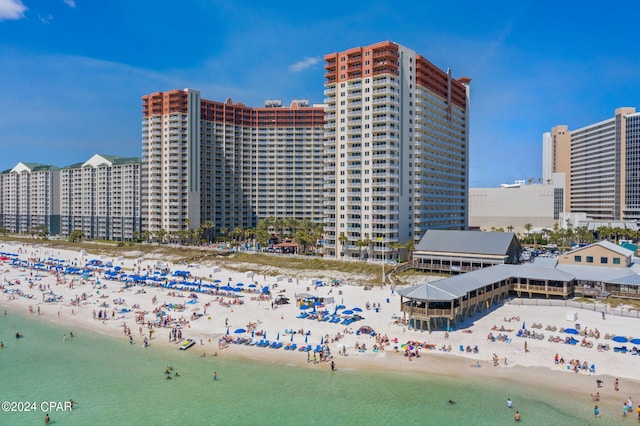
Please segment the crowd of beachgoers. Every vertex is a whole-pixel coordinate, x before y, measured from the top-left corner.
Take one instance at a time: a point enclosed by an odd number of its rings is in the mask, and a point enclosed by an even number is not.
[[[453,374],[487,374],[509,376],[512,368],[546,369],[549,374],[568,374],[593,378],[585,395],[593,394],[596,381],[624,380],[626,386],[640,393],[636,372],[640,366],[640,320],[606,315],[598,311],[579,310],[571,322],[567,316],[568,307],[499,305],[462,322],[449,330],[418,331],[411,328],[401,310],[401,298],[390,285],[365,289],[336,279],[304,279],[294,276],[232,271],[213,264],[195,265],[150,258],[110,258],[77,251],[52,249],[35,245],[5,244],[0,250],[0,303],[4,309],[17,310],[74,327],[87,328],[125,338],[145,351],[148,347],[172,345],[208,356],[242,356],[307,364],[312,368],[328,364],[356,368],[428,369],[439,364],[437,371]]]

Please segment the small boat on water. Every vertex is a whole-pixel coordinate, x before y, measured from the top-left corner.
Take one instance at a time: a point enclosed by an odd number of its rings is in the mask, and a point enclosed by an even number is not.
[[[179,350],[186,350],[195,345],[195,341],[192,339],[187,339],[179,346]]]

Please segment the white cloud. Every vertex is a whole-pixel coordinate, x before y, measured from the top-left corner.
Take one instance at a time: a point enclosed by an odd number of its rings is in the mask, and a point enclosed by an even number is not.
[[[74,0],[63,0],[65,4],[72,8],[75,8],[76,6],[76,5]]]
[[[50,14],[45,17],[45,16],[38,15],[39,20],[43,23],[45,24],[49,24],[53,19],[53,15]]]
[[[303,71],[308,68],[309,68],[319,62],[320,59],[316,57],[305,57],[304,59],[295,63],[289,67],[289,70],[293,72],[299,72]]]
[[[23,5],[21,0],[0,0],[0,21],[5,20],[16,20],[24,18],[24,13],[27,9],[27,7]]]

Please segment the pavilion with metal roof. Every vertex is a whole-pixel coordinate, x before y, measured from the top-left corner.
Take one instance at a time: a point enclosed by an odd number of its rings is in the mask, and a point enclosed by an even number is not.
[[[444,230],[428,230],[416,247],[413,253],[414,269],[440,273],[458,274],[500,264],[512,264],[520,262],[521,246],[515,234],[511,232],[491,232]]]

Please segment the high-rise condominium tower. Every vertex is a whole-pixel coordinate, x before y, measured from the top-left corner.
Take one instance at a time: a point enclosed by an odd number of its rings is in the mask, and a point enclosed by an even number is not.
[[[264,107],[254,108],[238,103],[202,100],[198,91],[186,89],[154,93],[143,97],[142,145],[143,149],[142,204],[143,230],[157,234],[161,229],[169,236],[191,228],[196,229],[203,221],[210,221],[216,230],[255,227],[258,219],[268,217],[305,219],[321,222],[323,212],[323,165],[324,109],[320,106],[309,106],[307,100],[294,100],[289,107],[283,107],[278,100],[266,101]]]
[[[363,257],[370,256],[379,260],[390,259],[397,245],[418,241],[428,229],[466,229],[468,222],[469,140],[469,78],[453,79],[450,72],[442,71],[413,50],[392,42],[383,42],[364,47],[358,47],[325,56],[325,121],[325,234],[328,256]]]
[[[565,212],[586,213],[589,219],[607,221],[640,221],[640,114],[632,107],[623,107],[615,110],[614,117],[574,130],[569,130],[567,125],[556,126],[551,129],[547,152],[543,159],[547,164],[542,167],[555,173],[565,173],[567,194],[565,201]]]

